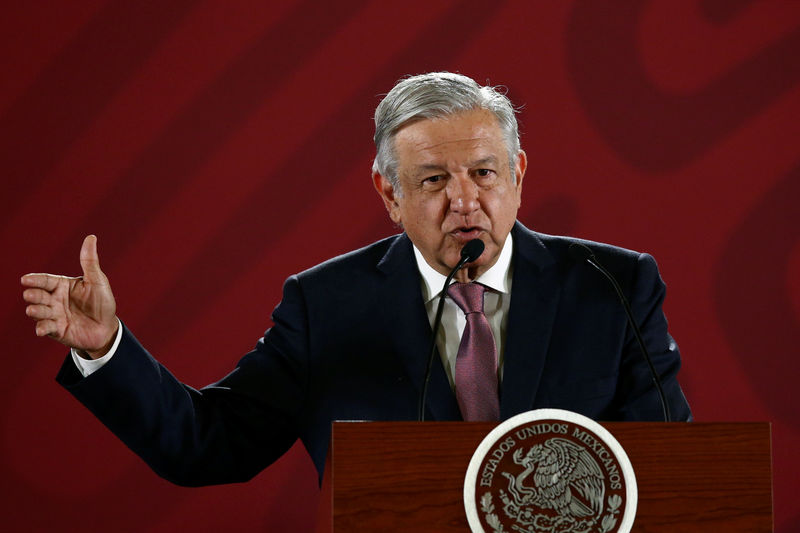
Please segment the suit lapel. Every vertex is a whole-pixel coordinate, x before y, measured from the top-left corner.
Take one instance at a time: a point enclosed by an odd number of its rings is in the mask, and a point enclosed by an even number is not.
[[[501,420],[532,408],[545,362],[550,339],[559,301],[560,282],[553,258],[535,234],[517,222],[513,230],[514,248],[512,294],[508,318],[501,397]]]
[[[425,374],[432,333],[423,301],[419,273],[416,266],[411,242],[404,233],[395,240],[376,267],[387,277],[386,283],[381,284],[383,293],[377,301],[381,302],[382,323],[395,352],[402,361],[410,380],[420,395]],[[425,417],[435,420],[461,420],[460,411],[441,362],[441,357],[437,353],[434,357],[432,373],[426,400],[427,412]]]

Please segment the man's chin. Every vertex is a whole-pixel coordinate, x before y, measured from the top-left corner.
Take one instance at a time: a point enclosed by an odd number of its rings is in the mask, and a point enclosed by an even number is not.
[[[486,240],[480,239],[484,241],[485,246],[484,250],[477,260],[466,264],[461,271],[466,271],[482,273],[490,267],[495,262],[499,252],[493,242],[486,244]],[[458,263],[461,259],[461,252],[464,245],[472,238],[463,242],[450,243],[446,252],[437,262],[440,266],[435,269],[446,276]]]

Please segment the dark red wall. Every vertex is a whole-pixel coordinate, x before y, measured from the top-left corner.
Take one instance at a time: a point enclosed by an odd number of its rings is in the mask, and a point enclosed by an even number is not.
[[[667,313],[684,357],[682,380],[698,421],[772,421],[777,531],[800,529],[800,514],[795,498],[800,436],[797,391],[800,306],[800,3],[793,0],[752,2],[738,0],[609,2],[491,1],[368,2],[364,1],[120,2],[17,2],[0,16],[0,110],[1,326],[6,347],[0,391],[0,477],[4,530],[145,531],[203,530],[302,531],[311,527],[318,499],[312,466],[300,447],[248,485],[186,490],[160,480],[52,381],[65,351],[50,340],[37,339],[23,311],[18,277],[29,270],[78,274],[78,249],[85,233],[98,234],[102,265],[112,281],[121,316],[150,350],[187,383],[199,386],[223,376],[264,331],[286,275],[394,232],[370,182],[372,113],[381,95],[402,75],[446,68],[509,87],[510,98],[524,107],[520,117],[529,164],[520,219],[534,229],[601,240],[655,254],[668,285]]]

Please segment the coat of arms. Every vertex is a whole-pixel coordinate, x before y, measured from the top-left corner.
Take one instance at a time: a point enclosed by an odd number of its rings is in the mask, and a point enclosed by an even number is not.
[[[618,443],[598,424],[577,414],[558,410],[541,410],[522,414],[498,426],[479,447],[470,465],[465,486],[465,502],[471,529],[488,533],[609,533],[629,530],[636,508],[635,481],[630,464]]]

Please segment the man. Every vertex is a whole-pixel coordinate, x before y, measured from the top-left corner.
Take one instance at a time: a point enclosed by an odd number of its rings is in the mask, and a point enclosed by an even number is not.
[[[448,292],[442,330],[435,341],[441,358],[436,360],[425,407],[428,420],[503,419],[537,407],[566,408],[600,420],[660,420],[661,408],[650,373],[628,326],[624,312],[606,279],[567,252],[574,239],[536,234],[516,221],[527,160],[520,148],[513,106],[504,95],[457,74],[434,73],[404,79],[383,99],[376,112],[374,185],[392,218],[405,232],[324,263],[286,280],[283,298],[272,315],[274,325],[226,378],[199,391],[181,384],[141,347],[131,332],[118,320],[109,282],[100,269],[95,236],[87,237],[81,249],[82,279],[32,273],[22,278],[27,314],[36,320],[36,335],[48,335],[73,348],[57,379],[159,474],[179,484],[196,485],[247,480],[283,454],[300,437],[321,474],[330,437],[330,423],[335,419],[415,420],[436,304],[446,275],[456,265],[465,242],[480,238],[486,250],[456,274],[458,284]],[[675,421],[692,417],[676,379],[681,360],[661,309],[665,289],[652,257],[596,243],[586,243],[618,280],[629,299],[661,380]],[[476,302],[479,309],[467,309],[461,290]]]

